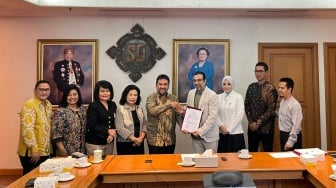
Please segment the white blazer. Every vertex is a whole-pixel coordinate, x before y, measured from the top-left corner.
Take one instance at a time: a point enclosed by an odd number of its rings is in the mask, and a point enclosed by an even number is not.
[[[242,95],[234,91],[231,91],[226,97],[226,93],[223,93],[218,95],[219,99],[219,107],[218,114],[219,122],[219,126],[224,125],[228,130],[230,135],[231,134],[239,134],[243,133],[242,119],[243,119],[245,111],[244,110],[244,101]]]

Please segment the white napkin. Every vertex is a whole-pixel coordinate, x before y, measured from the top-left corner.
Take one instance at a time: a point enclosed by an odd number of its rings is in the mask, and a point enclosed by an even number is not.
[[[213,153],[212,149],[209,149],[205,151],[204,152],[203,154],[200,155],[203,157],[210,157],[214,154]]]

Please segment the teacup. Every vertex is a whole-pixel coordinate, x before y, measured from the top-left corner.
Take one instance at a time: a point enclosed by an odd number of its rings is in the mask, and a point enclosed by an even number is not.
[[[194,161],[192,161],[192,157],[184,157],[183,159],[183,163],[186,164],[190,164]]]
[[[241,157],[245,158],[249,156],[249,150],[247,149],[240,149],[242,150],[238,151],[238,155]]]
[[[63,169],[62,167],[54,167],[53,170],[53,174],[56,176],[58,176],[62,173]]]
[[[67,179],[71,177],[71,173],[69,172],[64,172],[66,173],[61,173],[60,172],[59,177],[62,181],[62,179]]]
[[[86,166],[87,164],[87,162],[88,158],[86,157],[80,157],[82,158],[78,158],[77,161],[77,165],[80,166]]]

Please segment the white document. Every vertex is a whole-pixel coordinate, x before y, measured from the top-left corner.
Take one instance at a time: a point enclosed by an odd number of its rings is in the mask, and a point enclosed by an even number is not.
[[[276,152],[272,153],[268,153],[274,158],[298,158],[299,156],[293,152]]]
[[[199,109],[191,107],[188,106],[186,110],[182,126],[182,130],[185,130],[191,133],[198,129],[201,119],[203,111]]]

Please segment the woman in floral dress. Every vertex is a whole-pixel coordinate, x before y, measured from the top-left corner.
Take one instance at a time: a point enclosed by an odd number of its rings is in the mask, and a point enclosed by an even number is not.
[[[86,117],[86,108],[82,104],[82,99],[81,94],[79,89],[75,84],[71,84],[65,91],[59,105],[60,108],[55,112],[52,121],[52,141],[56,146],[57,150],[56,155],[59,156],[68,156],[75,152],[85,153]]]

